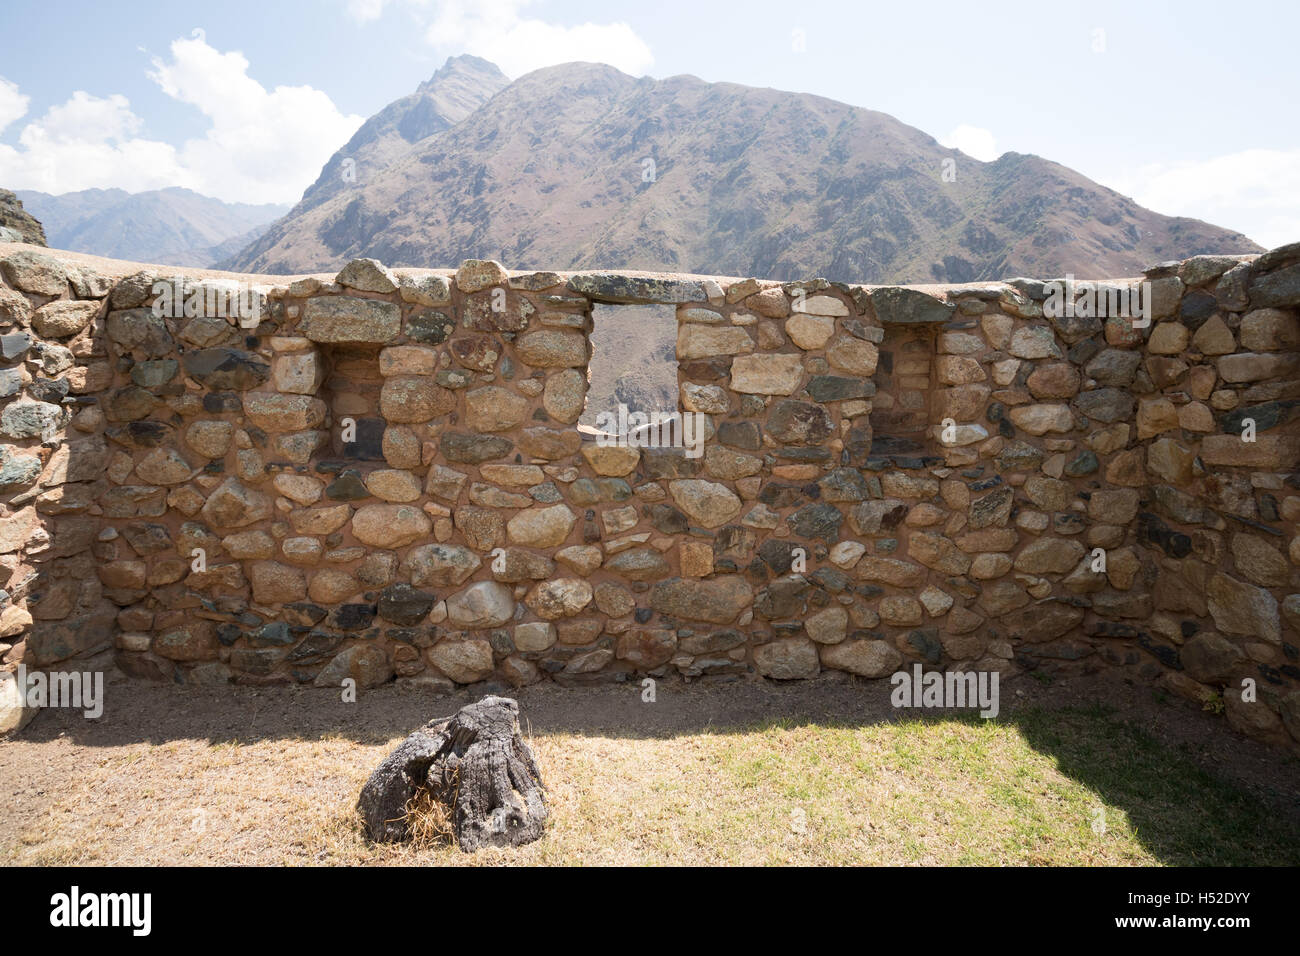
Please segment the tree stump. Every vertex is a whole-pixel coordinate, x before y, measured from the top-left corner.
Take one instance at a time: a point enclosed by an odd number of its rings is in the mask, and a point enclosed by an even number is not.
[[[451,718],[435,719],[414,732],[376,768],[361,791],[357,806],[371,840],[394,843],[412,838],[410,808],[416,798],[426,794],[447,811],[456,843],[467,853],[485,846],[516,846],[534,841],[541,837],[548,813],[540,771],[531,752],[519,733],[517,701],[490,695],[461,709]]]

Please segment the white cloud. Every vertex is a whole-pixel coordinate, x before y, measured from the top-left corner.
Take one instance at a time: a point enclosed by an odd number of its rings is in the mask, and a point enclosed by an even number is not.
[[[963,124],[953,129],[946,138],[939,140],[944,147],[960,150],[970,157],[983,162],[990,162],[997,159],[1001,154],[997,148],[995,138],[992,132],[986,129]]]
[[[352,19],[359,23],[365,23],[379,19],[382,15],[387,0],[347,0],[347,12]]]
[[[30,98],[20,93],[19,88],[16,84],[0,76],[0,131],[26,114]]]
[[[269,91],[247,74],[249,63],[239,52],[220,53],[201,39],[177,39],[171,45],[172,62],[155,61],[151,76],[169,96],[196,107],[212,121],[205,138],[187,141],[181,149],[181,162],[210,193],[225,198],[236,195],[246,202],[294,201],[316,176],[329,157],[365,121],[362,116],[342,114],[325,93],[308,86],[281,86]]]
[[[1300,240],[1300,150],[1250,149],[1201,161],[1169,164],[1146,164],[1107,184],[1144,206],[1164,214],[1193,217],[1242,233],[1268,249]]]
[[[126,140],[140,128],[141,122],[131,111],[128,99],[117,93],[105,98],[94,97],[84,91],[76,91],[68,101],[60,106],[51,107],[39,124],[28,125],[20,136],[20,141],[25,145],[39,138],[61,143],[92,142],[107,140]]]
[[[77,90],[66,103],[50,108],[45,115],[21,128],[17,148],[0,144],[0,180],[11,188],[27,188],[56,193],[91,188],[120,188],[137,191],[174,185],[195,186],[177,161],[175,149],[170,144],[131,137],[141,125],[124,96],[97,97]]]
[[[588,22],[572,26],[561,26],[521,15],[521,10],[531,0],[443,0],[426,31],[427,40],[435,47],[445,52],[461,52],[479,55],[497,64],[507,75],[515,77],[545,66],[574,61],[604,62],[632,75],[643,75],[655,60],[648,46],[626,22],[599,24]]]
[[[28,188],[57,193],[97,187],[118,187],[132,192],[178,185],[228,201],[257,202],[295,202],[335,149],[347,140],[364,118],[340,113],[326,94],[310,87],[277,87],[270,91],[246,74],[250,63],[238,52],[222,53],[209,46],[201,36],[172,42],[170,62],[155,59],[150,77],[172,98],[195,107],[211,121],[206,136],[176,146],[137,136],[143,125],[124,96],[115,94],[102,98],[80,91],[21,129],[18,148],[0,145],[0,180],[10,188]],[[0,84],[0,121],[5,118],[5,97],[27,99]]]

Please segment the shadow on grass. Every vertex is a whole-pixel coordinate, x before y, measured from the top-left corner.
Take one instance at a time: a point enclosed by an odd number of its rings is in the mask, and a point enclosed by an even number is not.
[[[1104,804],[1123,810],[1137,839],[1163,864],[1179,866],[1300,866],[1300,820],[1294,792],[1253,793],[1241,784],[1214,774],[1178,747],[1163,744],[1130,721],[1118,717],[1111,707],[1098,704],[1052,711],[1032,707],[1010,718],[1033,750],[1053,757],[1060,772],[1096,793]],[[1279,753],[1278,761],[1295,762],[1289,756]]]
[[[1163,864],[1182,866],[1300,865],[1300,763],[1294,756],[1235,737],[1223,721],[1188,708],[1172,707],[1122,713],[1108,703],[1020,703],[1005,709],[993,726],[1014,729],[1029,749],[1052,760],[1058,771],[1096,796],[1101,805],[1123,812],[1137,841]],[[899,712],[889,705],[887,681],[854,681],[775,686],[763,683],[694,688],[663,684],[656,705],[642,703],[638,685],[567,690],[543,685],[518,692],[527,732],[534,736],[572,735],[627,740],[667,740],[696,734],[729,735],[775,728],[817,727],[843,729],[899,725],[899,740],[911,734],[909,760],[943,760],[942,747],[924,733],[932,725],[990,726],[971,712]],[[76,746],[107,747],[206,738],[212,745],[250,744],[265,740],[345,738],[361,746],[382,746],[399,739],[434,716],[449,715],[481,695],[481,687],[438,698],[386,689],[363,693],[360,703],[343,703],[335,693],[294,688],[223,688],[201,691],[135,683],[116,687],[117,703],[98,721],[85,721],[65,711],[44,712],[19,738],[32,743],[68,737]],[[1179,725],[1182,734],[1154,736],[1147,728],[1155,723]],[[1223,773],[1215,761],[1232,756],[1235,773]],[[1024,776],[997,781],[1001,787],[1019,787]]]

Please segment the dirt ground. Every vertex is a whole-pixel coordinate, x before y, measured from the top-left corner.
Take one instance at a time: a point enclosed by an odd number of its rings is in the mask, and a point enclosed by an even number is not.
[[[400,849],[375,850],[360,837],[352,808],[358,788],[382,756],[408,732],[433,717],[447,715],[481,695],[481,688],[438,698],[390,686],[362,693],[357,703],[344,703],[334,691],[292,687],[185,688],[119,679],[106,686],[104,714],[93,722],[70,710],[44,710],[22,733],[0,742],[0,862],[27,864],[425,862]],[[659,680],[654,703],[643,702],[640,683],[565,690],[548,682],[513,693],[558,805],[576,804],[592,795],[571,791],[596,778],[633,808],[647,791],[688,791],[707,808],[711,755],[692,742],[775,722],[796,727],[873,727],[899,720],[889,701],[889,683],[829,674],[815,681],[780,684],[759,681],[708,685]],[[1003,682],[999,723],[1014,722],[1021,712],[1105,704],[1115,715],[1293,824],[1300,819],[1300,760],[1232,734],[1224,720],[1178,700],[1157,703],[1151,689],[1105,678],[1059,680],[1049,685],[1020,676]],[[526,858],[522,862],[632,862],[596,846]],[[615,776],[599,777],[600,763],[606,758],[620,760]],[[667,858],[733,862],[699,855],[669,853]],[[919,862],[951,862],[920,850]],[[647,777],[638,780],[637,761],[647,762]]]

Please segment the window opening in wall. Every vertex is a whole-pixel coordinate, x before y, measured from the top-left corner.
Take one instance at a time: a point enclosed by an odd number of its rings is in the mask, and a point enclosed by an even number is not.
[[[590,337],[592,353],[588,368],[589,387],[584,410],[579,420],[579,428],[590,435],[635,433],[640,423],[680,419],[676,346],[678,324],[675,307],[670,305],[616,305],[596,304],[593,309],[593,330]]]

